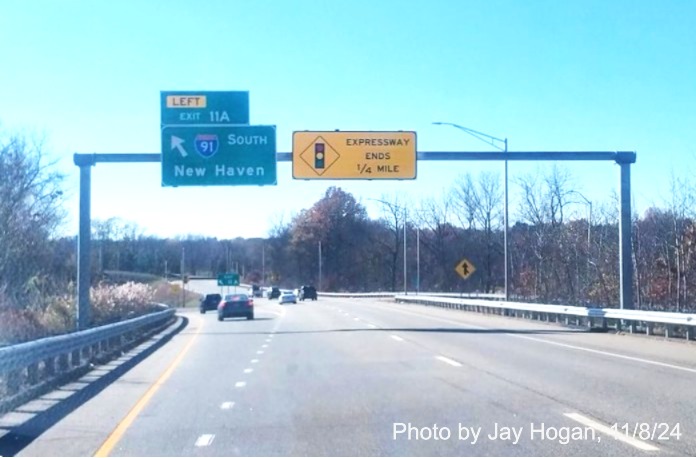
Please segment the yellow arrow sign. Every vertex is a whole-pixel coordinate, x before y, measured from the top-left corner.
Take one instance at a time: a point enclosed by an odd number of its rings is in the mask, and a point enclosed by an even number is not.
[[[465,280],[469,278],[476,270],[475,266],[465,258],[459,262],[455,268],[455,271]]]

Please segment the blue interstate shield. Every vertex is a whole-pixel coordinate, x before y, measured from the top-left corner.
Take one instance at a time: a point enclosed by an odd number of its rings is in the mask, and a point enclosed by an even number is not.
[[[216,154],[219,147],[219,143],[218,136],[213,134],[200,134],[195,137],[194,143],[196,151],[204,158],[209,158]]]

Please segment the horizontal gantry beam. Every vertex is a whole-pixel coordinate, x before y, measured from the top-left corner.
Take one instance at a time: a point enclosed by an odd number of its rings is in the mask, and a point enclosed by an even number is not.
[[[541,151],[531,152],[527,151],[521,152],[467,152],[445,151],[440,152],[426,151],[421,151],[417,153],[417,161],[554,161],[613,161],[620,164],[630,164],[636,162],[636,153],[628,151]],[[74,154],[74,163],[79,166],[91,166],[97,163],[122,163],[161,162],[161,155],[157,153],[114,153],[100,154]],[[278,162],[292,162],[292,153],[286,152],[277,152],[277,158]]]

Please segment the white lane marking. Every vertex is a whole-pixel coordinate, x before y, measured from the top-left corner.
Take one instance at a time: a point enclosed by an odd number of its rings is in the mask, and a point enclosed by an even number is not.
[[[208,446],[212,443],[215,436],[214,434],[202,434],[204,435],[199,436],[195,443],[195,446],[200,447]]]
[[[223,402],[220,407],[220,409],[225,410],[227,410],[232,409],[235,403],[233,402]]]
[[[269,338],[264,341],[268,343],[272,342],[272,339]]]
[[[360,319],[356,317],[355,319],[354,317],[354,321],[360,321]]]
[[[575,421],[616,439],[643,451],[656,451],[660,449],[646,442],[645,442],[624,434],[598,422],[577,413],[564,413],[565,416]]]
[[[257,359],[252,359],[251,362],[253,364],[255,364],[259,362],[259,360]]]
[[[373,324],[369,323],[368,324],[367,323],[368,327],[373,328],[377,328],[377,326]]]
[[[266,344],[264,344],[260,347],[262,348],[266,348],[269,346]]]
[[[247,374],[253,372],[253,369],[249,368],[245,368],[243,372]]]
[[[618,358],[642,363],[652,365],[683,371],[696,374],[696,369],[656,361],[609,352],[598,350],[557,342],[525,336],[509,334],[505,334],[514,337],[534,341],[571,349]]]
[[[397,335],[390,335],[391,338],[397,341],[403,341],[405,340],[401,337]]]
[[[240,381],[241,382],[236,382],[235,385],[236,388],[241,388],[245,386],[246,384],[246,382]]]
[[[448,358],[444,356],[439,355],[435,358],[447,364],[451,365],[455,367],[460,367],[463,365],[462,364],[452,359]]]
[[[256,352],[258,355],[259,353],[259,355],[264,353],[264,351],[262,350],[260,350]]]
[[[557,342],[517,334],[505,333],[506,336],[538,342],[596,354],[652,365],[683,371],[691,373],[696,373],[696,369],[657,361],[651,360],[610,352]],[[397,311],[401,313],[420,317],[442,322],[451,323],[467,328],[487,330],[494,329],[485,327],[448,319],[441,318],[415,312],[400,310]]]

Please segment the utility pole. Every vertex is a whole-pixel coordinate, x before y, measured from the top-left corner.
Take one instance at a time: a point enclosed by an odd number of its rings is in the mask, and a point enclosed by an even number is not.
[[[323,291],[322,286],[322,245],[321,241],[319,241],[318,246],[319,266],[319,291]]]
[[[182,291],[182,307],[186,307],[186,286],[185,263],[185,247],[182,246],[181,261],[181,265],[180,272],[181,270]]]
[[[420,230],[418,226],[417,228],[417,245],[416,249],[417,265],[416,287],[416,293],[419,294],[420,290]]]
[[[262,276],[261,285],[265,287],[265,244],[262,243]]]
[[[509,255],[508,250],[509,246],[508,239],[509,226],[508,213],[508,161],[506,157],[504,160],[504,224],[505,228],[504,233],[504,286],[505,300],[509,301]],[[508,138],[502,139],[456,124],[447,122],[433,122],[434,125],[448,125],[456,128],[506,153],[508,152]],[[502,148],[498,145],[501,143],[505,146]]]
[[[404,294],[407,295],[407,256],[406,249],[407,251],[406,228],[406,220],[407,216],[406,209],[404,206],[403,213],[403,275],[404,279],[403,282],[404,290]]]

